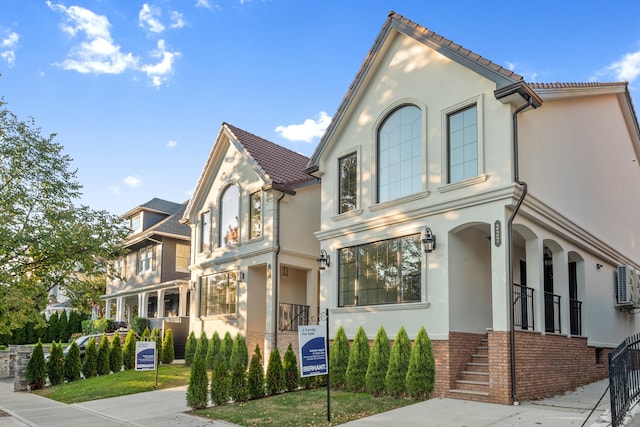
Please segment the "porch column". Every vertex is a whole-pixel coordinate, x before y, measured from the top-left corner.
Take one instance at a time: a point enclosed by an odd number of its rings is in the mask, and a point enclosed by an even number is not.
[[[148,294],[147,292],[143,292],[139,294],[138,295],[138,317],[147,318],[148,316]]]
[[[165,289],[159,289],[161,290],[157,290],[157,318],[161,318],[165,317],[165,304],[164,299],[165,293]]]
[[[108,319],[112,319],[111,312],[112,308],[112,304],[113,300],[111,299],[106,299],[105,304],[105,318]]]
[[[179,305],[178,316],[183,317],[188,316],[187,309],[187,300],[189,296],[189,284],[179,284]]]
[[[124,303],[125,305],[124,297],[120,296],[116,298],[116,321],[124,321]]]
[[[509,293],[512,292],[512,284],[508,283],[508,246],[506,236],[500,236],[501,241],[500,246],[496,246],[496,232],[491,232],[491,282],[492,286],[491,293],[492,303],[491,301],[492,319],[492,327],[494,331],[509,331],[510,322],[510,297]],[[506,231],[506,220],[502,220],[502,229]]]
[[[273,272],[272,264],[268,264],[266,271],[266,295],[265,326],[264,357],[266,362],[269,356],[268,356],[275,347],[276,332],[274,322],[278,315],[274,306],[275,302],[273,273],[277,274],[277,272]]]
[[[544,276],[543,253],[543,241],[537,237],[526,240],[526,270],[527,286],[534,289],[533,299],[534,303],[533,312],[534,310],[534,330],[540,332],[544,332],[545,328],[544,305]]]
[[[553,276],[554,294],[559,295],[560,297],[560,310],[559,314],[560,318],[560,324],[561,334],[570,335],[570,310],[569,291],[568,268],[568,256],[566,251],[563,250],[553,251]]]

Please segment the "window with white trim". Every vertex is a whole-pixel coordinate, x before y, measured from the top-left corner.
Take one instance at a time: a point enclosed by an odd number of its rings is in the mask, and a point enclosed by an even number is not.
[[[235,314],[237,309],[236,299],[237,297],[238,271],[229,271],[201,277],[200,282],[200,316],[211,316]]]
[[[131,233],[132,234],[138,233],[138,232],[142,231],[142,213],[138,213],[130,218],[129,222]]]
[[[249,221],[250,239],[258,238],[262,236],[262,192],[258,191],[251,194],[249,200]]]
[[[154,246],[148,246],[143,248],[138,251],[137,264],[137,274],[142,274],[153,270]]]
[[[477,176],[479,173],[478,156],[478,118],[477,105],[472,105],[447,115],[447,125],[448,139],[447,143],[448,159],[448,183],[453,183]]]
[[[185,244],[176,244],[176,271],[186,272],[188,271],[188,267],[190,263],[190,246]]]
[[[346,156],[342,157],[338,160],[339,164],[339,213],[342,214],[357,209],[357,199],[358,185],[357,174],[358,176],[357,151]]]
[[[220,217],[220,239],[219,243],[220,247],[225,247],[239,242],[239,188],[235,185],[230,185],[225,190],[221,198]]]
[[[207,211],[201,214],[200,223],[200,252],[202,252],[210,250],[211,238],[211,211]]]

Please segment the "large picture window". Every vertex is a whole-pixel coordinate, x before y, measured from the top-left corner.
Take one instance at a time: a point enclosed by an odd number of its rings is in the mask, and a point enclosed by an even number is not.
[[[389,115],[378,130],[377,153],[377,194],[378,202],[384,202],[418,193],[423,189],[422,181],[423,173],[422,138],[422,112],[417,106],[407,105],[399,108]]]
[[[239,190],[237,186],[231,185],[226,189],[221,198],[220,231],[220,246],[225,247],[232,244],[238,243],[239,239],[239,223],[238,219],[239,215]]]
[[[200,316],[209,316],[235,314],[237,308],[236,304],[238,275],[238,271],[230,271],[202,277],[200,291]]]
[[[262,235],[262,194],[260,191],[251,194],[249,204],[250,202],[250,212],[249,221],[250,237],[251,239],[261,237]]]
[[[341,249],[339,256],[339,306],[361,306],[417,302],[421,301],[421,282],[422,256],[420,234],[409,236]]]
[[[474,105],[451,114],[447,115],[448,137],[448,182],[453,183],[477,176],[478,172],[478,130],[477,107],[478,106]]]
[[[357,153],[353,153],[339,159],[339,213],[344,213],[355,210],[357,207],[357,193],[358,189],[357,174]]]

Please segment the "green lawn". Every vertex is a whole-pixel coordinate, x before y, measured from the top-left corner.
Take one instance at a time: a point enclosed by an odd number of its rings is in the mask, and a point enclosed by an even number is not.
[[[298,391],[246,402],[239,404],[229,404],[196,411],[193,414],[212,419],[223,420],[243,426],[249,426],[274,425],[286,427],[309,426],[330,426],[342,424],[347,422],[415,403],[417,400],[389,397],[374,397],[366,393],[355,393],[340,391],[331,391],[331,423],[327,423],[327,397],[326,388]]]
[[[155,371],[143,371],[127,370],[120,373],[80,380],[35,391],[39,395],[68,404],[92,400],[119,396],[155,390]],[[160,365],[158,376],[158,389],[175,387],[188,384],[189,380],[190,368],[183,365]]]

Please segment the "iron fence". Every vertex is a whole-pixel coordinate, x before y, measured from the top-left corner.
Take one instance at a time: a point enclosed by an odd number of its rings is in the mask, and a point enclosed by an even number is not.
[[[309,325],[309,313],[310,307],[306,305],[283,303],[279,303],[279,323],[281,331],[297,331],[299,325]]]
[[[615,427],[620,426],[631,405],[638,401],[640,394],[640,333],[627,338],[615,349],[608,354],[609,370],[609,384],[612,425]]]
[[[524,330],[534,330],[534,302],[533,295],[534,289],[529,287],[517,284],[513,284],[512,290],[513,294],[513,310],[514,326],[518,327]]]

